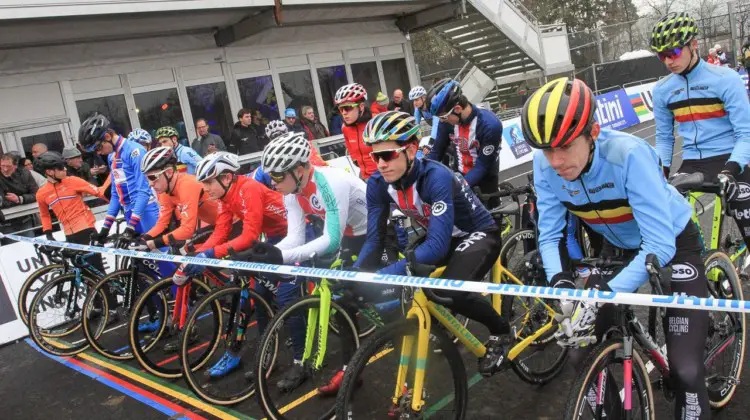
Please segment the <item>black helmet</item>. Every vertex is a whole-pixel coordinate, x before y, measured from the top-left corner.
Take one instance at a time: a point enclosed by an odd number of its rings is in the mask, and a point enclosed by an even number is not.
[[[88,153],[94,151],[94,147],[97,142],[101,141],[110,125],[110,121],[104,116],[100,114],[95,114],[83,122],[80,127],[78,135],[78,141]]]
[[[33,164],[34,170],[42,174],[44,174],[47,169],[60,168],[64,168],[65,164],[61,155],[57,152],[52,151],[48,151],[41,154],[34,160]]]
[[[462,95],[462,90],[460,85],[457,81],[447,78],[439,81],[431,87],[427,94],[427,109],[432,116],[440,116],[445,114],[452,109],[459,101]]]

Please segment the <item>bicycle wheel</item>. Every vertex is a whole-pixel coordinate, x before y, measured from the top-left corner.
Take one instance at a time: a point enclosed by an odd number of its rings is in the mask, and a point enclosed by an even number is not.
[[[561,371],[567,359],[568,348],[559,346],[554,338],[554,334],[557,328],[553,327],[521,352],[512,365],[514,372],[524,381],[531,384],[545,384],[557,376]],[[502,315],[509,323],[515,339],[519,342],[532,335],[541,328],[553,321],[553,317],[543,303],[553,307],[557,305],[556,299],[540,300],[533,298],[514,296],[504,296],[502,303]],[[519,273],[519,279],[528,285],[546,286],[546,280],[543,276],[529,274],[528,269],[525,265],[525,258],[516,262],[517,266],[512,269],[512,273]]]
[[[232,405],[244,401],[255,393],[255,381],[246,379],[245,372],[253,366],[256,352],[255,342],[260,334],[257,327],[257,307],[263,307],[272,318],[273,312],[271,305],[251,288],[234,285],[228,285],[213,291],[198,302],[188,318],[183,329],[180,333],[180,353],[179,360],[184,378],[191,390],[204,400],[216,405]]]
[[[311,296],[299,300],[282,309],[270,322],[259,342],[259,347],[254,367],[259,402],[269,419],[303,418],[329,418],[333,415],[335,399],[318,397],[317,388],[325,385],[348,362],[359,344],[354,322],[338,302],[332,300],[330,308],[330,321],[327,329],[318,320],[311,320],[310,314],[319,314],[321,304],[319,296]],[[304,370],[303,381],[295,384],[290,375],[295,369],[300,367]],[[316,399],[315,404],[305,404],[303,414],[296,408],[298,404],[312,398]],[[323,345],[320,332],[327,331],[327,343]],[[305,358],[304,351],[306,342],[310,350],[309,356]],[[331,327],[336,324],[338,333]]]
[[[564,420],[580,419],[626,418],[623,407],[625,403],[624,380],[624,361],[622,357],[624,344],[621,339],[610,339],[595,347],[588,356],[574,383],[571,388],[564,414]],[[653,394],[646,367],[639,353],[634,351],[632,359],[631,418],[642,420],[655,420],[655,408],[653,404]]]
[[[417,319],[405,319],[380,329],[356,351],[345,371],[344,380],[337,397],[336,418],[376,419],[381,418],[422,418],[437,417],[443,419],[463,419],[466,415],[468,399],[468,384],[463,360],[457,348],[449,339],[439,324],[433,320],[431,332],[437,339],[429,341],[428,350],[429,358],[425,361],[417,361],[415,355],[411,355],[409,362],[409,373],[403,384],[396,384],[398,369],[401,362],[400,349],[405,338],[412,337],[415,342],[419,329]],[[418,413],[411,408],[413,390],[408,388],[414,381],[415,364],[420,364],[425,363],[424,387],[422,397],[426,403]],[[396,403],[393,402],[395,385],[402,387],[401,394]]]
[[[709,316],[710,320],[706,346],[705,362],[706,370],[706,382],[711,406],[718,409],[726,406],[736,392],[737,387],[740,382],[745,352],[745,313],[710,311]],[[727,255],[719,251],[710,252],[705,261],[709,292],[713,298],[739,300],[744,300],[741,284],[733,265]]]
[[[28,277],[20,289],[17,304],[21,319],[26,326],[28,326],[28,320],[29,308],[35,294],[47,283],[52,279],[61,275],[66,271],[62,264],[54,264],[42,267],[37,270]]]
[[[56,278],[47,283],[34,297],[30,306],[29,319],[29,329],[30,335],[35,344],[47,352],[59,356],[71,356],[87,349],[89,345],[81,328],[81,321],[84,310],[84,302],[96,284],[95,280],[82,275],[79,283],[74,272]],[[104,316],[108,308],[104,299],[104,306],[97,308],[98,312],[91,311],[91,316]]]
[[[176,295],[179,289],[173,283],[171,278],[166,278],[152,285],[143,292],[136,302],[131,312],[128,327],[129,343],[135,357],[143,368],[154,375],[164,378],[177,378],[182,376],[181,364],[178,359],[179,351],[179,328],[174,319],[176,300]],[[185,304],[180,310],[185,310],[185,318],[187,318],[189,309],[195,306],[196,302],[211,293],[211,287],[199,279],[192,279],[189,288],[180,289],[187,292]],[[217,308],[211,315],[221,320],[221,308]],[[211,322],[213,317],[205,321]]]
[[[89,317],[86,312],[83,321],[83,328],[86,338],[93,349],[101,355],[113,360],[130,360],[134,357],[129,343],[128,324],[130,320],[130,313],[135,299],[155,281],[143,272],[138,272],[138,281],[131,281],[132,275],[132,270],[121,270],[108,275],[97,283],[94,289],[97,293],[91,293],[84,306],[88,310],[104,305],[102,300],[106,300],[109,310],[100,317]],[[166,300],[161,305],[166,307]],[[134,290],[128,290],[131,286]]]
[[[519,260],[523,260],[524,256],[528,253],[536,249],[536,234],[533,230],[525,229],[513,232],[505,238],[503,238],[503,242],[499,256],[502,265],[507,268],[515,266]]]

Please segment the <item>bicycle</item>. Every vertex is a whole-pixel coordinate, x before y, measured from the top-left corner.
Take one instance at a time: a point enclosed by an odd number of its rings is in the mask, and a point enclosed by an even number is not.
[[[309,296],[304,297],[282,309],[270,322],[259,342],[254,372],[264,372],[255,379],[259,402],[269,419],[284,419],[286,413],[304,400],[317,395],[317,388],[328,383],[329,379],[348,362],[347,351],[359,347],[362,337],[384,323],[379,313],[391,313],[396,311],[400,303],[398,299],[372,305],[362,304],[343,283],[321,278],[315,282],[315,287]],[[284,370],[280,370],[279,366],[292,367],[296,360],[305,368],[306,381],[296,386],[279,387],[276,380],[283,379]],[[330,266],[331,271],[344,269],[355,258],[348,250],[339,250]],[[334,409],[333,405],[321,403],[306,408],[306,415],[312,417],[330,417]],[[293,322],[302,327],[303,334],[296,339],[304,342],[304,347],[295,350],[290,335],[296,330],[283,327]],[[317,258],[313,258],[313,266],[328,265]],[[350,313],[356,313],[356,319],[351,317]],[[278,343],[283,343],[279,353]]]
[[[94,291],[95,283],[105,275],[87,261],[96,253],[84,253],[76,251],[62,250],[60,255],[63,259],[70,260],[70,268],[68,272],[52,279],[44,285],[32,300],[29,311],[28,325],[30,336],[37,346],[49,353],[58,356],[71,356],[86,350],[89,346],[85,336],[80,332],[87,298],[94,293],[101,293],[98,306],[91,306],[88,316],[99,318],[106,317],[109,307],[107,298],[103,291]]]
[[[588,356],[571,389],[571,396],[565,409],[565,419],[590,417],[594,418],[615,417],[615,410],[624,418],[656,419],[652,383],[658,384],[663,390],[666,398],[670,400],[674,398],[674,388],[671,382],[666,350],[655,341],[655,326],[650,325],[647,332],[639,321],[630,305],[622,305],[619,309],[615,324],[602,342],[595,347]],[[716,324],[709,327],[709,343],[714,335],[723,336],[719,342],[708,347],[704,362],[707,368],[707,382],[711,407],[718,408],[725,406],[734,394],[740,378],[740,371],[744,357],[744,314],[730,313],[725,318],[730,323],[720,330],[716,329]],[[743,299],[741,285],[729,258],[719,252],[708,260],[707,271],[720,269],[731,288],[723,292],[731,292],[731,296],[717,295],[717,291],[709,289],[712,296],[720,298]],[[730,357],[737,362],[732,364],[731,372],[722,378],[725,385],[716,386],[713,380],[718,377],[708,373],[710,367],[718,355],[725,352],[734,341],[740,344]],[[665,279],[672,278],[669,269],[661,269],[655,255],[649,254],[646,259],[650,285],[655,294],[664,294]],[[642,353],[649,362],[656,367],[655,372],[658,377],[654,379],[649,378],[649,370]],[[661,319],[666,316],[665,308],[658,308]],[[639,352],[634,344],[643,349]]]
[[[415,293],[412,305],[405,319],[382,328],[357,350],[348,365],[337,399],[336,418],[374,418],[382,416],[406,418],[427,417],[440,413],[441,417],[461,419],[466,415],[468,392],[468,381],[462,357],[457,348],[444,330],[459,338],[460,343],[478,358],[485,354],[486,348],[477,337],[461,325],[445,306],[452,303],[452,299],[439,297],[430,289],[419,288]],[[559,374],[567,358],[567,349],[560,349],[560,354],[544,366],[532,368],[527,361],[538,352],[522,357],[522,353],[527,350],[545,349],[553,340],[557,325],[555,309],[539,298],[535,303],[546,309],[546,322],[539,326],[513,328],[512,333],[518,342],[508,350],[507,362],[520,379],[531,384],[545,384]],[[444,269],[414,264],[413,253],[409,252],[409,272],[417,276],[439,278]],[[492,282],[510,281],[520,285],[524,284],[505,268],[498,259],[492,271]],[[502,301],[498,295],[493,295],[493,305],[497,311],[502,312]],[[389,368],[386,374],[372,368],[377,366]],[[451,372],[448,380],[436,372]],[[524,318],[528,320],[533,314],[530,310]],[[376,388],[383,386],[387,390],[380,392]],[[427,382],[427,378],[439,378],[432,382]],[[431,347],[439,348],[440,352],[431,351]],[[380,403],[388,405],[387,413]],[[433,399],[431,406],[426,402]],[[396,378],[393,383],[388,378]]]

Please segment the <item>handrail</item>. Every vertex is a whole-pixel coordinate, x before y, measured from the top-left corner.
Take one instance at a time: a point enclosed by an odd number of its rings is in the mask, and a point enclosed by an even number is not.
[[[655,77],[654,78],[650,78],[632,82],[629,82],[622,85],[623,88],[649,83],[653,81],[657,81],[660,79]]]

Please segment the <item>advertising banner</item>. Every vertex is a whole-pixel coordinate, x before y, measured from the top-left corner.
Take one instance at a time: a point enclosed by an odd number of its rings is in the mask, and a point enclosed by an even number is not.
[[[624,89],[620,89],[597,96],[597,109],[595,114],[595,118],[603,128],[607,128],[619,130],[638,124],[640,121]]]
[[[520,117],[502,121],[503,130],[500,154],[500,171],[508,169],[526,162],[531,161],[533,154],[533,149],[525,142],[521,128],[521,121]]]
[[[653,120],[653,101],[652,90],[656,83],[655,81],[651,83],[628,87],[624,89],[627,95],[631,105],[639,119],[640,123]]]

